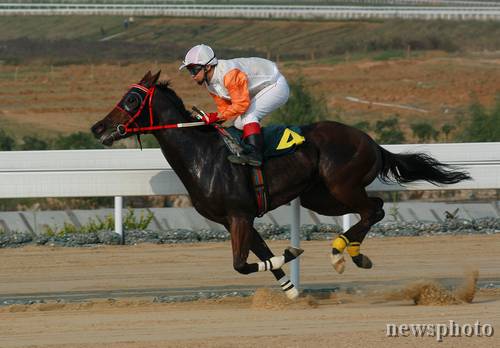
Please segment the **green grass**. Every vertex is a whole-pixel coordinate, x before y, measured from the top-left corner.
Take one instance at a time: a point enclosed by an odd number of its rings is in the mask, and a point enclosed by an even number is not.
[[[290,60],[322,59],[338,55],[382,51],[401,51],[410,46],[412,50],[476,51],[489,50],[500,50],[500,22],[466,21],[405,21],[401,20],[339,21],[317,20],[313,21],[201,18],[137,17],[127,30],[123,29],[123,16],[4,16],[0,22],[0,43],[5,42],[9,49],[0,51],[0,60],[19,62],[40,59],[56,64],[83,63],[91,61],[138,61],[146,59],[154,59],[171,61],[181,58],[189,47],[202,42],[212,45],[220,56],[229,57],[252,55]],[[99,42],[100,39],[121,32],[125,34],[109,41]]]
[[[50,237],[57,236],[61,237],[67,235],[78,233],[95,233],[101,231],[114,230],[114,216],[110,214],[102,220],[98,218],[89,220],[88,222],[80,227],[78,227],[70,223],[65,222],[62,227],[57,227],[49,226],[45,227],[44,234]],[[154,216],[152,212],[148,212],[146,215],[142,214],[140,216],[136,216],[133,209],[129,208],[123,219],[123,228],[125,231],[130,230],[143,230],[147,229]]]
[[[119,16],[2,16],[0,23],[0,40],[7,40],[22,38],[55,40],[62,39],[87,39],[94,40],[101,37],[100,27],[105,28],[107,35],[111,35],[122,30],[123,17]]]
[[[400,59],[406,57],[406,53],[402,50],[388,50],[390,51],[385,51],[380,53],[373,56],[373,60],[376,61],[384,61],[394,59]]]

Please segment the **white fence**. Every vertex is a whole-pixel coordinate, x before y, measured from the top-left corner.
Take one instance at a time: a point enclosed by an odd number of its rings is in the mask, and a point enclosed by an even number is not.
[[[80,4],[66,3],[0,3],[0,15],[110,15],[133,16],[169,16],[202,17],[249,18],[313,19],[353,19],[376,18],[424,19],[465,20],[500,20],[500,6],[452,6],[436,7],[412,6],[328,6],[286,5],[217,5],[163,4],[96,4],[84,3]]]
[[[122,196],[182,194],[187,193],[185,188],[164,158],[159,149],[147,149],[142,151],[138,150],[85,150],[51,151],[20,151],[0,152],[0,198],[57,197],[88,197],[115,196],[116,231],[121,234]],[[385,184],[377,180],[369,186],[369,190],[374,191],[457,189],[500,189],[500,143],[460,143],[462,144],[398,145],[383,146],[388,150],[395,153],[410,151],[426,152],[443,162],[462,167],[469,171],[474,180],[443,187],[437,187],[425,182],[412,183],[406,187]],[[291,244],[299,247],[299,204],[296,199],[292,204],[290,219],[292,223]],[[292,265],[292,279],[298,287],[299,281],[299,267],[297,259]],[[349,226],[349,216],[344,216],[344,228]]]

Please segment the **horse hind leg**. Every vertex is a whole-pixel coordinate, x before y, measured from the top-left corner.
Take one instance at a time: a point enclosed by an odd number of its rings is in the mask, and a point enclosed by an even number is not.
[[[361,244],[372,225],[381,220],[385,214],[382,208],[384,202],[379,198],[370,198],[366,196],[364,189],[356,194],[352,194],[359,199],[351,202],[353,211],[360,214],[361,220],[347,231],[336,238],[332,243],[332,248],[331,261],[334,268],[338,273],[343,273],[345,269],[345,259],[343,255],[345,249],[350,256],[352,260],[358,267],[366,269],[372,268],[373,264],[371,260],[365,255],[360,252]],[[350,202],[343,201],[348,204]]]
[[[350,189],[344,185],[330,183],[329,187],[340,188],[335,190],[328,190],[326,185],[317,186],[305,194],[301,195],[301,205],[316,212],[323,215],[336,216],[352,213],[360,213],[362,220],[346,232],[340,235],[332,241],[332,250],[330,254],[331,263],[337,273],[343,273],[345,269],[346,263],[344,255],[345,250],[352,258],[354,263],[358,266],[364,268],[370,268],[372,264],[368,257],[360,253],[360,246],[371,225],[383,218],[384,214],[382,209],[383,201],[378,198],[368,198],[364,188]]]
[[[329,191],[325,184],[321,183],[316,185],[306,192],[302,193],[300,197],[301,205],[306,208],[316,212],[322,215],[333,216],[338,216],[353,212],[352,209],[341,202],[334,196]],[[343,273],[345,268],[345,259],[343,255],[343,252],[349,242],[349,241],[341,235],[333,241],[333,251],[330,255],[331,259],[331,264],[338,273]]]
[[[369,227],[364,230],[360,235],[357,241],[352,242],[351,241],[347,247],[347,253],[351,256],[352,260],[358,267],[367,269],[372,268],[373,265],[370,259],[365,255],[360,253],[360,247],[362,242],[366,236],[371,227],[376,223],[380,221],[384,218],[385,214],[384,210],[382,209],[383,203],[382,199],[376,197],[370,198],[375,204],[375,210],[372,214],[368,216],[368,223]]]

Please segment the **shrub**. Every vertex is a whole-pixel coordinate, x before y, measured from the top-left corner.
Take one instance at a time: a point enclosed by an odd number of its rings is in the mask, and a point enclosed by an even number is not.
[[[37,137],[30,136],[27,136],[23,137],[23,142],[21,146],[20,147],[21,150],[47,150],[49,147],[49,143],[46,141],[42,139],[37,138]]]
[[[142,230],[147,229],[147,228],[151,222],[154,216],[152,212],[148,212],[146,216],[145,216],[141,212],[141,214],[138,218],[136,217],[133,209],[129,208],[129,209],[123,220],[123,226],[125,230]]]
[[[371,131],[371,125],[369,121],[361,121],[352,125],[352,127],[356,128],[364,132],[368,132]]]
[[[399,121],[396,116],[388,119],[376,121],[375,128],[376,138],[377,142],[385,144],[396,144],[405,142],[405,137],[399,126]]]
[[[16,145],[15,140],[11,137],[2,129],[0,129],[0,150],[3,151],[13,151]]]
[[[322,96],[315,96],[310,90],[304,78],[300,76],[298,79],[290,83],[290,96],[288,102],[283,106],[271,114],[267,123],[274,124],[300,125],[312,123],[318,121],[328,119],[328,112],[325,98]]]
[[[93,233],[101,231],[110,231],[114,230],[114,225],[115,223],[114,216],[110,214],[103,220],[96,218],[96,220],[90,219],[88,223],[79,228],[72,224],[65,222],[62,228],[52,227],[49,226],[45,228],[44,233],[50,237],[56,236],[61,237],[69,234],[82,233]],[[128,211],[123,218],[123,226],[124,230],[143,230],[147,229],[154,216],[152,212],[148,212],[146,215],[142,214],[138,217],[136,217],[133,209],[129,208]]]
[[[435,130],[431,124],[427,122],[424,121],[422,122],[415,123],[410,126],[414,136],[418,139],[418,142],[426,142],[430,140],[431,138],[435,140],[436,140],[439,134],[439,131]]]
[[[457,137],[458,140],[466,142],[487,142],[500,141],[500,95],[499,95],[494,106],[489,111],[478,102],[475,102],[470,106],[468,115],[463,123],[464,123],[462,132]]]
[[[451,124],[445,123],[441,128],[441,133],[444,134],[445,138],[445,141],[448,141],[450,133],[454,131],[456,128],[456,126]]]
[[[61,150],[78,149],[94,149],[105,148],[96,138],[90,133],[78,132],[65,136],[60,136],[56,138],[53,145],[53,149]]]

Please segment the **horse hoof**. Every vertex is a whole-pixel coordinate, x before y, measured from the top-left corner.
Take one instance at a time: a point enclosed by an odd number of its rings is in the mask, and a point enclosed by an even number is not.
[[[286,291],[285,292],[286,295],[288,299],[293,300],[297,299],[299,297],[299,293],[297,289],[298,288],[293,287],[292,288]]]
[[[292,247],[290,246],[285,249],[283,254],[285,258],[285,263],[295,259],[301,255],[304,251],[303,249]]]
[[[359,255],[352,257],[353,262],[360,268],[368,269],[372,268],[373,264],[369,258],[366,255],[360,254]]]
[[[341,274],[344,272],[345,268],[345,259],[343,255],[341,254],[330,254],[331,259],[331,263],[337,273]]]
[[[295,256],[295,258],[300,256],[304,251],[304,250],[300,248],[297,248],[290,246],[285,249],[286,250],[288,250],[291,254]]]

